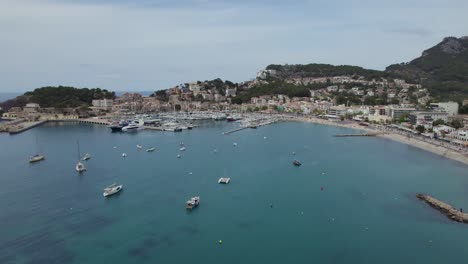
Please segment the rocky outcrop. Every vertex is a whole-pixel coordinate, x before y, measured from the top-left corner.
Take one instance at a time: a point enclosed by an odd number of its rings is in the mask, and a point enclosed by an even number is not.
[[[450,219],[454,221],[466,223],[468,223],[468,214],[461,212],[461,211],[454,208],[450,205],[436,199],[428,195],[424,194],[417,194],[416,197],[424,201],[432,207],[448,217]]]

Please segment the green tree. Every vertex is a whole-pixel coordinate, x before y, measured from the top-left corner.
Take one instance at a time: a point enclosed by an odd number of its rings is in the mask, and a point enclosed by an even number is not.
[[[266,106],[261,106],[260,110],[262,110],[263,111],[268,109],[268,107]]]
[[[459,119],[455,119],[451,122],[451,126],[457,129],[464,127],[463,121]]]
[[[433,123],[433,126],[442,125],[446,124],[445,123],[442,119],[437,119],[439,120],[435,120]]]
[[[418,133],[423,133],[425,131],[425,127],[423,125],[419,125],[415,128],[416,130],[416,131],[420,132]]]
[[[460,107],[459,112],[461,114],[468,114],[468,104],[465,105]]]

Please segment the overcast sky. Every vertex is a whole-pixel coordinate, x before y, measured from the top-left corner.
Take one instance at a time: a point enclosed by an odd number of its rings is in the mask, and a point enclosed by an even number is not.
[[[237,82],[253,78],[256,72],[269,64],[325,63],[357,65],[373,69],[383,69],[390,64],[408,61],[420,55],[422,51],[441,41],[443,37],[468,35],[468,1],[450,0],[394,0],[390,1],[368,0],[361,1],[327,0],[259,0],[161,0],[157,1],[141,0],[0,0],[0,92],[25,91],[48,85],[67,85],[79,87],[98,87],[114,90],[154,90],[166,88],[185,82],[211,79],[219,77]]]

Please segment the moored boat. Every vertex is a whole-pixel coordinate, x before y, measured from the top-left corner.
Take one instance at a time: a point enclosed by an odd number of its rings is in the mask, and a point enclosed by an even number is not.
[[[294,166],[301,166],[302,165],[300,161],[296,160],[294,160],[293,163]]]
[[[221,184],[229,184],[230,180],[230,178],[229,178],[221,177],[223,178],[219,178],[218,183]]]
[[[80,173],[86,171],[86,168],[83,163],[79,162],[76,164],[75,170],[76,168],[76,171]]]
[[[186,202],[186,209],[189,209],[190,210],[198,206],[200,201],[200,197],[196,196],[194,197],[193,197],[189,200]]]
[[[106,197],[117,193],[123,189],[123,185],[118,185],[115,183],[111,185],[104,188],[103,196]]]
[[[44,156],[37,154],[35,155],[30,157],[29,162],[29,163],[33,163],[41,161],[45,159]]]
[[[149,148],[145,151],[150,152],[152,152],[156,149],[153,147]]]
[[[82,159],[84,161],[86,161],[90,159],[91,157],[92,156],[88,153],[86,153]]]

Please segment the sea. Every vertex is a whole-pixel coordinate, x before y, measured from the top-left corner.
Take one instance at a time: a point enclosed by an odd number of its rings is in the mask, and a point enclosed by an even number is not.
[[[8,100],[12,99],[24,93],[12,92],[0,92],[0,103],[1,103]]]
[[[357,263],[467,263],[468,226],[448,219],[414,197],[418,192],[426,193],[468,211],[468,166],[416,148],[381,138],[365,137],[341,138],[332,135],[358,132],[350,129],[296,122],[284,122],[225,135],[221,133],[236,128],[239,124],[220,121],[199,122],[200,127],[178,133],[153,131],[142,131],[132,134],[111,132],[106,126],[72,123],[49,123],[17,135],[0,134],[0,263],[225,263]],[[79,175],[75,170],[78,155],[91,154],[92,158],[85,162],[88,171]],[[113,183],[123,184],[123,190],[114,196],[103,198],[103,188]],[[193,196],[200,196],[200,205],[192,211],[185,210],[185,202]],[[44,153],[45,160],[35,164],[28,164],[29,155]],[[231,184],[221,185],[216,182],[221,177],[231,177]],[[294,158],[303,162],[299,168],[292,165]],[[145,152],[148,147],[156,147],[156,152]],[[179,151],[181,142],[187,147],[186,151]],[[140,143],[144,149],[135,148]]]

